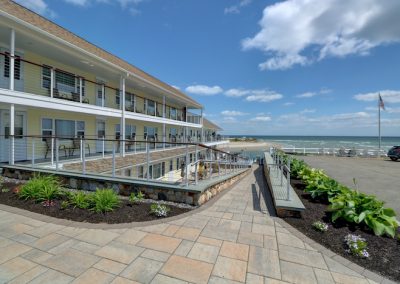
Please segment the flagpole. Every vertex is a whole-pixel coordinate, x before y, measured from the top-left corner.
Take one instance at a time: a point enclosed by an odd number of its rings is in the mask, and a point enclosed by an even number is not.
[[[379,156],[380,158],[381,148],[381,104],[380,97],[378,97],[378,126],[379,142]]]

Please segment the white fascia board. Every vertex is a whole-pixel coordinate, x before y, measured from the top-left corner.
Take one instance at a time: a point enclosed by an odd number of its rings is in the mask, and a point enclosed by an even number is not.
[[[120,71],[124,74],[129,75],[126,77],[132,76],[138,79],[167,93],[173,96],[173,98],[179,100],[183,98],[177,98],[175,94],[171,91],[152,82],[134,73],[127,70],[96,55],[87,51],[86,50],[75,45],[67,41],[57,37],[48,32],[45,31],[31,24],[16,17],[5,12],[0,10],[0,14],[30,29],[37,31],[37,32],[45,35],[50,38],[71,48],[83,53]],[[189,99],[182,99],[185,101],[191,103]]]
[[[163,118],[162,117],[150,116],[138,113],[126,112],[125,113],[125,119],[127,119],[143,121],[166,124],[171,125],[184,126],[196,128],[202,128],[201,124],[198,124],[188,123],[180,121]]]
[[[68,112],[73,112],[89,114],[101,116],[114,117],[121,117],[121,110],[117,109],[105,108],[93,105],[87,104],[82,104],[61,99],[57,99],[44,96],[36,95],[31,94],[22,92],[6,90],[7,89],[0,89],[0,102],[4,103],[17,104],[17,105],[34,107],[65,111]]]
[[[104,117],[113,117],[122,118],[122,111],[118,109],[107,108],[89,104],[83,104],[66,100],[53,98],[45,96],[31,94],[25,92],[13,91],[6,89],[0,89],[0,102],[3,103],[14,104],[27,107],[33,107],[64,111],[69,112],[82,113]],[[146,115],[137,113],[125,112],[125,119],[130,119],[134,120],[168,124],[172,125],[185,126],[195,128],[202,128],[201,124],[196,124],[179,121]]]

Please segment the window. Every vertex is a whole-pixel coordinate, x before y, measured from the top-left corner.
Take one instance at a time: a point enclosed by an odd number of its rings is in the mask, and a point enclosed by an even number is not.
[[[23,138],[23,115],[21,115],[15,114],[14,125],[14,135],[15,139],[22,138]],[[5,139],[8,139],[10,134],[10,117],[8,113],[6,115],[5,113],[4,131],[5,135]]]
[[[125,96],[125,110],[133,112],[135,111],[135,98],[134,94],[128,93],[126,93]]]
[[[83,121],[77,121],[76,124],[76,137],[83,138],[85,137],[85,122]]]
[[[173,171],[173,160],[170,160],[169,171]]]
[[[79,94],[80,94],[80,88],[82,88],[82,96],[85,96],[85,80],[86,79],[82,78],[82,86],[80,86],[80,78],[78,77],[76,77],[76,90],[75,92]]]
[[[177,110],[174,108],[170,108],[170,118],[176,120],[177,118]]]
[[[42,120],[42,136],[52,136],[53,134],[53,123],[52,119],[44,118]],[[45,138],[43,138],[43,141],[45,141]]]
[[[136,126],[134,125],[126,125],[125,128],[125,135],[126,139],[135,139],[136,131]]]
[[[162,172],[161,165],[160,163],[158,164],[153,165],[153,173],[152,178],[157,179],[161,177],[162,175],[161,176]]]
[[[70,93],[75,92],[76,89],[75,84],[75,76],[72,74],[67,73],[58,71],[56,71],[55,76],[55,85],[58,90],[62,92]]]
[[[131,176],[131,169],[125,169],[125,176],[129,176],[127,177]]]
[[[75,136],[75,121],[69,120],[57,120],[56,118],[55,123],[55,133],[57,137],[71,138]]]
[[[42,66],[42,87],[46,89],[50,89],[51,87],[51,68],[47,66]]]
[[[155,102],[151,100],[145,100],[147,101],[147,105],[146,109],[147,111],[147,115],[149,115],[154,116],[155,114]]]
[[[20,80],[21,70],[21,61],[20,57],[15,55],[14,66],[14,79],[19,80]],[[5,58],[4,69],[4,77],[9,78],[10,76],[10,53],[6,52]]]
[[[115,101],[116,105],[120,105],[120,92],[117,88],[116,93]]]
[[[176,170],[179,170],[180,168],[180,158],[177,158],[176,161]]]
[[[116,124],[115,127],[115,139],[118,140],[119,140],[121,136],[121,132],[120,128],[121,130],[120,124]]]
[[[143,178],[144,176],[144,167],[142,166],[138,166],[137,171],[138,171],[137,176],[138,174],[138,178]]]

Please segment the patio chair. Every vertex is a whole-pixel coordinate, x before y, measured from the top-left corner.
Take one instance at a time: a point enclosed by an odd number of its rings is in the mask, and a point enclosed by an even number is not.
[[[351,148],[353,149],[350,149],[348,153],[348,157],[353,157],[357,156],[357,152],[355,148]]]
[[[81,146],[81,143],[79,138],[74,138],[72,141],[72,145],[69,149],[68,147],[69,152],[69,156],[73,156],[75,150],[80,150]],[[87,143],[85,144],[87,150],[88,150],[90,156],[91,152],[90,149],[90,145]]]
[[[52,142],[52,139],[50,138],[45,138],[46,147],[45,158],[46,160],[47,158],[47,156],[50,151],[51,153],[52,144],[51,146]],[[67,149],[65,145],[59,145],[58,150],[59,152],[60,150],[64,151],[65,157],[67,157]]]
[[[80,100],[80,94],[73,92],[71,93],[72,97],[72,100],[76,102],[79,102]]]
[[[340,157],[344,157],[348,155],[347,154],[345,150],[345,148],[341,147],[338,152],[338,156]]]

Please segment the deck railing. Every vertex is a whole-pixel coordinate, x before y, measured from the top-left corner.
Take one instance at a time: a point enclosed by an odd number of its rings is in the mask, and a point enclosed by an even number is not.
[[[184,186],[227,175],[243,169],[252,164],[250,159],[197,143],[171,142],[159,142],[149,136],[144,140],[126,140],[102,138],[47,136],[36,136],[11,135],[1,137],[1,161],[8,164],[40,170],[52,170],[57,172],[72,173],[83,175],[98,175],[115,178],[135,179],[176,184]]]
[[[345,147],[337,148],[317,148],[295,147],[284,147],[279,149],[287,153],[307,155],[307,154],[316,155],[326,155],[330,156],[349,157],[375,157],[386,156],[387,150],[383,149],[369,148],[362,148],[364,149],[356,148],[343,148]]]

